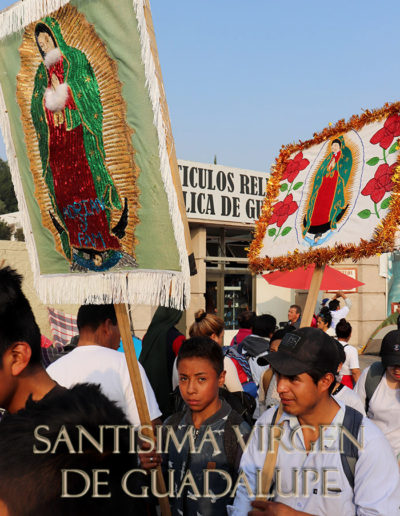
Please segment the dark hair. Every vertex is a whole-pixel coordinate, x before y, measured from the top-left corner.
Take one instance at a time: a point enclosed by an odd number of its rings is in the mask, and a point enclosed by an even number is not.
[[[282,340],[284,336],[286,334],[296,330],[295,326],[289,325],[277,330],[272,336],[270,340],[270,344],[271,343],[276,340]]]
[[[40,45],[38,39],[38,37],[40,33],[44,33],[48,34],[51,38],[56,48],[58,46],[53,34],[52,33],[48,26],[42,23],[38,23],[35,28],[35,40],[40,53],[44,59],[45,55],[45,54]]]
[[[350,336],[352,331],[352,327],[350,323],[343,318],[337,323],[336,328],[336,334],[339,339],[346,339]]]
[[[328,307],[324,306],[326,307],[323,307],[318,315],[323,321],[326,324],[328,324],[328,328],[331,324],[332,322],[332,316]]]
[[[333,380],[330,386],[329,385],[328,393],[331,394],[333,390],[336,383],[336,381],[335,377],[337,373],[337,369],[339,365],[340,361],[337,364],[336,370],[335,372],[331,371],[323,371],[316,369],[310,370],[312,371],[307,371],[307,374],[312,378],[313,382],[317,385],[319,381],[325,374],[329,373],[333,374]]]
[[[334,143],[340,144],[339,145],[341,148],[342,144],[340,140],[339,139],[334,139],[331,143],[332,146]]]
[[[117,320],[114,305],[112,304],[94,305],[96,304],[86,304],[88,305],[83,305],[79,308],[77,316],[77,326],[79,331],[84,328],[87,327],[91,328],[92,331],[96,331],[98,327],[108,319],[110,319],[113,325],[117,325]]]
[[[195,313],[195,322],[191,325],[189,329],[189,333],[190,337],[199,337],[204,336],[209,337],[213,334],[219,336],[224,329],[224,322],[221,318],[214,314],[206,313],[202,308]]]
[[[1,360],[5,351],[18,341],[26,342],[31,347],[31,357],[28,365],[39,365],[41,358],[41,336],[39,328],[36,322],[30,305],[21,288],[22,278],[17,272],[9,267],[5,267],[0,270],[0,358]],[[0,368],[2,368],[2,361],[0,361]]]
[[[8,507],[10,514],[21,516],[29,516],[33,514],[66,516],[72,514],[82,516],[90,514],[107,515],[113,513],[125,514],[133,502],[121,489],[121,480],[124,474],[137,466],[136,456],[129,453],[129,421],[121,409],[101,393],[99,386],[92,384],[79,384],[69,390],[63,389],[44,397],[39,403],[28,400],[26,407],[15,414],[6,416],[0,426],[0,498]],[[102,488],[111,493],[111,498],[93,498],[91,488],[86,495],[75,498],[62,497],[62,476],[60,471],[65,469],[79,469],[91,477],[93,469],[103,469],[111,471],[107,477],[108,485]],[[68,476],[68,493],[74,494],[82,492],[85,485],[81,475],[71,472]],[[127,425],[119,430],[119,453],[114,452],[114,430],[106,428],[102,425]],[[56,440],[63,425],[74,450],[82,450],[82,453],[71,453],[65,440]],[[97,441],[102,441],[102,450],[97,449],[81,432],[82,428]],[[129,483],[129,490],[138,492],[137,485],[133,488]],[[36,430],[41,435],[39,440],[35,435]],[[50,441],[52,448],[45,453]],[[42,453],[34,453],[35,448]],[[103,426],[103,434],[99,430]],[[56,441],[57,446],[53,453]]]
[[[253,327],[255,316],[256,318],[256,313],[253,311],[242,311],[238,316],[238,323],[240,328],[250,329]]]
[[[253,328],[252,330],[254,335],[256,335],[269,338],[271,334],[275,331],[276,327],[276,320],[273,316],[268,314],[264,314],[256,317],[254,321]]]
[[[210,361],[218,376],[224,371],[224,358],[222,348],[214,341],[209,337],[193,337],[184,341],[178,352],[177,359],[177,368],[181,360],[188,358],[202,358]]]
[[[334,311],[336,311],[338,307],[339,309],[340,304],[339,300],[335,299],[334,299],[330,301],[328,305],[329,306],[329,310]]]
[[[344,363],[346,359],[346,356],[344,348],[342,344],[335,339],[335,343],[336,341],[339,357],[339,363]]]
[[[294,304],[290,306],[290,310],[292,308],[296,309],[296,313],[300,315],[301,316],[302,311],[300,306],[295,304]]]

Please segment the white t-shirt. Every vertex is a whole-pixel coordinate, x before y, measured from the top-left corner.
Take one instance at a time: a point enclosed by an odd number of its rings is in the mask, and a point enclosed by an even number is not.
[[[343,318],[345,319],[349,313],[351,307],[351,303],[350,299],[346,298],[344,301],[346,306],[335,311],[331,311],[332,319],[331,327],[335,329],[338,322]]]
[[[346,375],[351,375],[351,369],[360,369],[359,362],[358,352],[356,348],[343,341],[338,340],[343,345],[346,356],[346,359],[344,363],[340,372],[340,378]]]
[[[365,409],[363,403],[360,398],[353,390],[349,388],[345,385],[341,385],[340,390],[332,395],[336,401],[340,401],[344,404],[348,406],[353,408],[358,411],[365,417]]]
[[[382,378],[370,400],[367,415],[382,431],[388,440],[397,456],[400,454],[400,389],[391,389],[388,384],[386,378],[386,371]],[[368,366],[362,373],[354,389],[359,396],[364,405],[366,397],[365,383],[369,368]]]
[[[363,444],[356,463],[354,480],[355,486],[353,491],[344,473],[340,454],[341,444],[340,429],[342,425],[346,407],[339,401],[340,409],[329,427],[315,444],[312,451],[305,450],[303,434],[299,429],[300,424],[297,418],[284,412],[276,424],[282,424],[282,432],[276,460],[276,471],[280,471],[280,479],[274,489],[275,493],[273,501],[282,503],[298,511],[320,516],[330,516],[338,514],[345,516],[352,515],[364,516],[379,515],[392,516],[400,514],[400,482],[399,469],[389,444],[379,429],[365,417],[362,422],[363,432],[357,439]],[[250,504],[257,491],[258,472],[263,469],[269,442],[270,431],[268,427],[276,410],[275,406],[264,413],[256,422],[256,426],[264,426],[264,431],[253,431],[250,437],[239,465],[248,483],[239,482],[233,506],[227,506],[228,516],[245,516],[252,508]]]
[[[47,369],[48,374],[62,386],[69,388],[78,383],[92,383],[99,384],[103,393],[111,400],[116,402],[125,413],[131,424],[136,426],[140,425],[140,421],[127,366],[126,359],[123,353],[97,345],[77,346],[73,351],[55,361]],[[151,421],[157,418],[161,415],[154,393],[143,368],[139,362],[139,367]]]
[[[334,338],[336,337],[336,333],[334,329],[331,327],[329,327],[326,331],[326,333],[330,336]]]

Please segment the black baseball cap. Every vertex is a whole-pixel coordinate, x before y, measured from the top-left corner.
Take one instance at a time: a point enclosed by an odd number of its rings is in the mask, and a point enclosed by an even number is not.
[[[335,340],[326,333],[319,329],[306,327],[299,329],[293,332],[284,335],[277,352],[268,354],[265,358],[274,370],[285,376],[292,376],[314,370],[322,371],[321,373],[329,372],[336,374],[340,359]]]
[[[387,333],[383,339],[380,352],[380,356],[382,357],[382,363],[385,367],[397,365],[400,365],[400,330],[394,330]]]

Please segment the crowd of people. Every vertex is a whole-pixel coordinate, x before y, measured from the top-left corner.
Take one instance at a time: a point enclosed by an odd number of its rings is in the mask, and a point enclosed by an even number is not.
[[[0,268],[0,406],[5,412],[0,423],[0,514],[14,516],[43,515],[98,515],[110,513],[148,515],[159,514],[158,499],[161,495],[156,470],[162,470],[173,516],[265,515],[400,514],[400,330],[391,331],[383,338],[380,359],[361,372],[356,347],[351,343],[352,327],[346,319],[351,304],[341,291],[325,302],[309,327],[302,327],[301,308],[297,304],[289,307],[288,320],[278,324],[274,316],[245,311],[238,315],[240,329],[229,344],[224,347],[224,321],[213,313],[197,311],[187,339],[176,327],[182,313],[166,307],[158,308],[143,340],[139,368],[155,439],[143,434],[124,354],[117,352],[121,338],[113,305],[81,305],[77,318],[79,333],[78,344],[45,369],[41,360],[40,332],[21,286],[22,278],[9,267]]]

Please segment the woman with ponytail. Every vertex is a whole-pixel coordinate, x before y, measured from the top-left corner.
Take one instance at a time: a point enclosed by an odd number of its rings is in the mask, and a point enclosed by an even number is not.
[[[202,308],[195,313],[195,320],[189,330],[189,337],[209,337],[221,346],[223,346],[224,328],[224,321],[219,317],[213,314],[206,313]],[[239,379],[236,367],[231,359],[227,357],[224,357],[224,370],[226,371],[225,386],[230,392],[243,391],[242,385]],[[175,376],[173,382],[175,385]],[[174,376],[176,371],[174,369]]]
[[[332,337],[335,337],[335,331],[332,327],[331,329],[332,317],[329,308],[324,306],[318,315],[317,320],[317,327]]]

